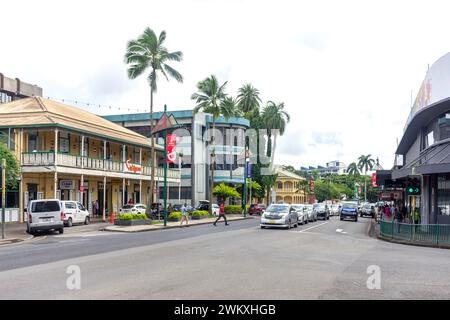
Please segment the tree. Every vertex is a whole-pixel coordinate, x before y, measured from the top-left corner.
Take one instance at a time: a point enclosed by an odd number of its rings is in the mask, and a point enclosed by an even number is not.
[[[196,105],[193,110],[193,113],[196,114],[201,111],[211,114],[213,119],[212,130],[212,139],[211,162],[210,166],[211,170],[211,175],[209,181],[209,200],[212,204],[212,198],[214,182],[215,160],[215,126],[216,120],[221,114],[227,119],[235,115],[234,112],[237,111],[235,100],[226,96],[225,89],[227,82],[220,84],[215,76],[211,74],[211,76],[201,81],[197,85],[198,92],[192,94],[191,99],[196,101]],[[209,210],[212,215],[212,209],[210,205]]]
[[[263,185],[265,186],[266,194],[266,205],[269,206],[269,201],[271,188],[275,183],[277,179],[278,175],[276,174],[272,174],[274,175],[263,175],[262,178]]]
[[[290,121],[290,116],[284,109],[284,103],[277,104],[273,101],[269,101],[263,111],[263,122],[267,131],[268,141],[267,156],[271,156],[271,165],[273,165],[274,154],[276,147],[276,139],[279,132],[280,136],[284,134],[287,123]],[[272,133],[273,135],[273,148],[272,145]],[[272,132],[272,130],[278,130],[278,131]]]
[[[153,195],[155,171],[155,145],[152,132],[153,128],[153,96],[157,91],[157,85],[158,73],[161,73],[169,81],[169,76],[179,82],[183,83],[183,78],[181,74],[166,63],[172,61],[181,61],[183,57],[182,51],[169,52],[164,45],[166,37],[166,32],[162,31],[158,38],[153,30],[147,27],[139,38],[135,40],[130,40],[127,44],[127,51],[125,54],[125,63],[129,65],[127,72],[130,79],[134,79],[140,76],[148,69],[150,69],[150,73],[147,78],[150,86],[150,127],[151,149],[150,153],[151,165],[151,180],[150,191],[151,189],[150,203],[153,203]]]
[[[358,166],[355,162],[351,162],[347,168],[347,173],[350,175],[354,176],[358,176],[360,174]]]
[[[18,161],[13,153],[8,149],[7,145],[0,141],[0,166],[2,159],[6,159],[6,177],[5,175],[6,183],[6,189],[11,190],[17,190],[19,186],[18,185],[18,179],[20,176],[20,166]]]
[[[213,194],[217,196],[219,203],[221,202],[225,202],[227,198],[231,197],[236,198],[240,198],[240,196],[239,192],[237,192],[235,188],[225,185],[223,182],[215,187],[214,186]],[[211,207],[213,206],[208,206]]]
[[[250,84],[246,84],[239,88],[237,97],[238,101],[238,105],[244,114],[246,118],[251,117],[251,113],[258,111],[260,106],[261,100],[259,96],[259,90],[255,88]]]
[[[302,193],[306,196],[308,196],[312,195],[312,194],[310,190],[310,183],[308,180],[304,179],[303,181],[303,179],[298,182],[298,187],[296,191],[296,193]],[[305,200],[306,202],[306,199]]]
[[[364,186],[365,202],[367,202],[367,176],[366,174],[368,170],[372,170],[373,167],[375,163],[375,160],[371,158],[371,154],[367,155],[361,155],[358,159],[358,167],[361,171],[364,170]]]

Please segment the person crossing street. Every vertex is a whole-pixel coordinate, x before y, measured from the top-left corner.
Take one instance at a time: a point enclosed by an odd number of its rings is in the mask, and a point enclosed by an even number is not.
[[[224,207],[224,203],[222,202],[219,207],[219,215],[215,222],[214,221],[213,225],[216,226],[216,224],[222,216],[225,221],[225,225],[227,226],[230,224],[227,221],[227,219],[225,213]]]

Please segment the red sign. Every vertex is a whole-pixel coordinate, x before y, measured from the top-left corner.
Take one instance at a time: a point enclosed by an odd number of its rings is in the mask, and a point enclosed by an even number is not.
[[[167,155],[166,159],[167,163],[175,163],[176,159],[176,135],[174,134],[168,134],[167,137]]]
[[[136,173],[140,173],[142,170],[142,169],[141,165],[137,164],[130,163],[130,160],[126,160],[124,170],[126,172]]]
[[[84,190],[84,186],[80,186],[80,192],[82,192],[83,194]]]
[[[373,187],[377,187],[376,180],[376,173],[372,173],[372,185]]]

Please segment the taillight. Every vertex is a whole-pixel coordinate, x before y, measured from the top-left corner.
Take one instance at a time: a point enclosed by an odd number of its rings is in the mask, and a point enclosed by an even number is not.
[[[61,212],[61,220],[64,220],[66,218],[66,214],[63,212]]]
[[[29,213],[28,218],[29,223],[32,223],[32,215],[30,214]]]

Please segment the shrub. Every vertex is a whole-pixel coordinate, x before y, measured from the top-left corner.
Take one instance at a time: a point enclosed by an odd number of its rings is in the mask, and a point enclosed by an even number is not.
[[[209,212],[208,214],[208,211],[202,210],[195,210],[194,212],[193,210],[192,216],[208,216]]]
[[[240,205],[225,205],[224,208],[226,214],[242,214],[242,206]],[[247,205],[247,213],[251,205]]]
[[[182,215],[183,214],[179,211],[173,211],[175,212],[171,212],[168,217],[170,219],[180,219]]]
[[[120,220],[146,220],[147,218],[146,214],[134,214],[127,213],[123,214],[120,214],[119,217]]]

